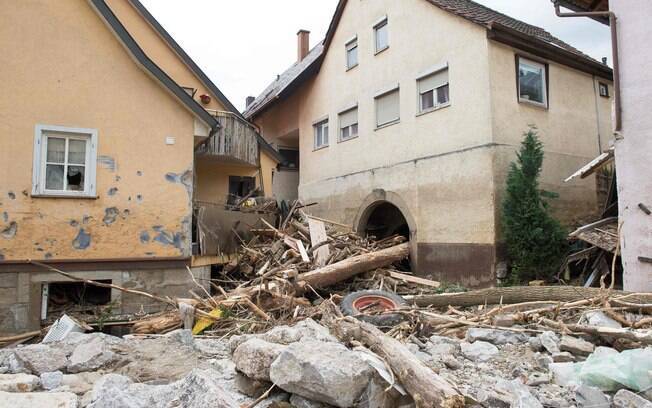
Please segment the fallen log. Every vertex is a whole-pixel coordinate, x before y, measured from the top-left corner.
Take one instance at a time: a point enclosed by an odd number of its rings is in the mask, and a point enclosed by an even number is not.
[[[385,334],[371,324],[360,321],[351,317],[340,319],[331,319],[329,325],[332,331],[342,340],[346,341],[355,340],[363,344],[383,358],[401,383],[414,400],[417,408],[431,408],[435,407],[456,408],[465,406],[465,398],[449,383],[425,365],[408,350],[406,346],[397,340]]]
[[[591,298],[602,295],[615,297],[627,295],[630,300],[635,300],[641,303],[652,303],[652,294],[634,294],[621,291],[569,286],[542,286],[534,287],[527,286],[523,287],[509,287],[491,288],[467,292],[432,295],[405,296],[406,300],[415,304],[420,307],[472,306],[486,304],[510,304],[526,302],[571,302]]]
[[[306,273],[299,274],[297,280],[302,281],[313,287],[326,287],[348,279],[356,275],[378,268],[386,266],[406,258],[409,254],[409,244],[408,242],[377,251],[366,253],[349,258],[343,260]]]

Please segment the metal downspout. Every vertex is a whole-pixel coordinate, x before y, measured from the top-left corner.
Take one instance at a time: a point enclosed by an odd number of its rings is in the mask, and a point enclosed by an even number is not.
[[[612,11],[598,12],[561,12],[558,0],[552,0],[554,4],[556,15],[559,17],[608,17],[610,26],[612,46],[613,70],[615,113],[615,121],[614,128],[616,132],[620,131],[622,126],[621,92],[620,85],[619,53],[618,49],[617,26],[617,20],[616,15]]]

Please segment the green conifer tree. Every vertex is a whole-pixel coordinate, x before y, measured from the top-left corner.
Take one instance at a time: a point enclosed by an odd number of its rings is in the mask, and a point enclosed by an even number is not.
[[[538,180],[542,167],[544,155],[543,145],[539,139],[536,128],[532,126],[525,134],[516,161],[511,163],[507,179],[507,188],[502,208],[502,226],[507,249],[511,262],[511,273],[510,282],[515,284],[537,279],[549,280],[557,271],[567,250],[566,232],[559,222],[550,215],[546,198],[555,198],[555,194],[540,190]]]

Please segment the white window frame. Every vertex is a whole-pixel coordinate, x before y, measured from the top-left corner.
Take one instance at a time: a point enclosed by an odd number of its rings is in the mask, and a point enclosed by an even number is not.
[[[359,133],[359,125],[358,108],[357,104],[353,106],[343,110],[338,113],[338,142],[342,142],[350,140],[358,137]],[[356,111],[356,118],[357,118],[356,122],[348,126],[344,127],[341,126],[341,116],[354,110]],[[345,128],[349,128],[349,137],[343,137],[343,132]],[[354,124],[357,129],[355,134],[351,134]]]
[[[449,69],[448,65],[437,68],[424,74],[418,76],[416,80],[417,88],[417,101],[418,115],[434,111],[451,105],[450,88],[450,76],[445,84],[427,90],[423,92],[419,91],[419,81],[426,78],[439,73],[446,70],[449,76]],[[438,98],[436,97],[438,96],[436,90],[445,86],[449,86],[448,101],[441,104],[437,102]],[[433,106],[428,108],[424,108],[422,102],[422,97],[425,93],[433,91]]]
[[[389,35],[388,18],[389,17],[385,16],[375,23],[373,27],[374,33],[373,37],[374,45],[375,55],[381,53],[390,47]],[[386,27],[386,32],[387,42],[385,46],[381,48],[378,48],[378,30],[383,27]]]
[[[526,103],[545,108],[548,108],[548,69],[546,64],[529,59],[521,56],[517,56],[517,61],[518,61],[516,74],[518,98],[519,102]],[[521,86],[520,69],[521,63],[523,63],[542,70],[542,79],[543,85],[542,89],[543,95],[543,102],[540,102],[529,99],[521,98]]]
[[[349,40],[345,44],[345,63],[347,71],[352,69],[358,66],[359,62],[359,52],[357,35]],[[354,48],[356,51],[356,59],[354,65],[349,65],[349,54]]]
[[[82,128],[37,124],[35,127],[33,163],[32,196],[57,197],[96,197],[96,181],[97,147],[98,133],[97,129]],[[62,133],[62,137],[70,139],[70,138],[87,139],[84,180],[84,191],[48,190],[45,188],[46,166],[47,152],[46,133]]]
[[[324,119],[317,121],[313,125],[313,143],[314,147],[313,150],[318,150],[329,146],[330,138],[329,134],[330,130],[329,122],[328,118],[324,118]],[[322,143],[318,145],[317,142],[317,133],[320,128],[322,133],[321,132],[322,138],[321,136]],[[328,140],[326,143],[323,143],[324,139],[324,133]],[[325,127],[327,128],[325,134],[324,131]]]

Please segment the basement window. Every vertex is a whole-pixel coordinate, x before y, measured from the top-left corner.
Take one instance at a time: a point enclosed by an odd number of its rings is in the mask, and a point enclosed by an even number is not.
[[[95,196],[96,186],[95,188],[97,145],[97,130],[43,125],[37,125],[35,130],[32,196],[88,197]]]
[[[547,65],[517,56],[518,72],[518,93],[519,101],[533,104],[544,107],[548,107],[547,82]]]
[[[43,304],[41,314],[41,320],[45,320],[50,317],[54,319],[59,317],[64,313],[80,317],[96,315],[99,311],[98,306],[103,306],[111,304],[111,289],[92,285],[88,285],[83,282],[52,282],[44,285],[42,297]],[[111,284],[112,280],[97,280],[96,282]]]

